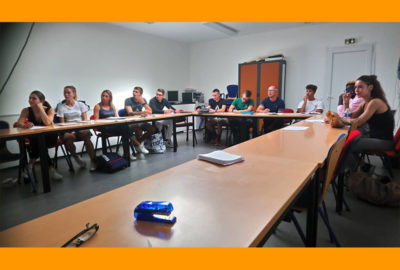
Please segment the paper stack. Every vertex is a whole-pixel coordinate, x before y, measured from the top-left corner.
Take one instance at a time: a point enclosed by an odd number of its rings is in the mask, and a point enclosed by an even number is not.
[[[198,155],[198,159],[204,160],[222,165],[230,165],[234,163],[243,161],[245,159],[244,158],[238,155],[231,154],[223,151],[218,150],[207,154],[200,154]]]

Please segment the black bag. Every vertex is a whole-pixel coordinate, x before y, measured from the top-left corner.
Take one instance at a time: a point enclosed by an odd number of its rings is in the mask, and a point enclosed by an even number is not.
[[[97,170],[106,172],[111,173],[115,172],[124,168],[128,166],[128,162],[122,157],[116,153],[107,153],[97,157]]]

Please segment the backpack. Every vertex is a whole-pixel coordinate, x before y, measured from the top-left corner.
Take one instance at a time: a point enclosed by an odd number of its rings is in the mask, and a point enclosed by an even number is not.
[[[151,136],[147,141],[146,139],[145,145],[146,149],[148,149],[150,153],[162,153],[166,152],[166,146],[163,139],[161,132],[159,132],[152,135]]]
[[[360,171],[358,172],[351,172],[349,179],[349,188],[355,195],[361,199],[369,202],[376,205],[385,206],[400,207],[400,183],[393,181],[390,177],[384,176],[373,177],[367,173]]]
[[[128,166],[128,162],[122,157],[116,153],[107,153],[97,157],[97,170],[106,172],[111,173],[115,172],[119,170],[123,169]]]

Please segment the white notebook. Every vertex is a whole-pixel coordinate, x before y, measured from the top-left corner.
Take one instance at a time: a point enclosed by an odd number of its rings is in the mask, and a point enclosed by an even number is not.
[[[207,154],[199,154],[197,159],[204,160],[222,165],[231,165],[231,164],[243,161],[245,159],[241,156],[232,154],[222,151],[218,150]]]

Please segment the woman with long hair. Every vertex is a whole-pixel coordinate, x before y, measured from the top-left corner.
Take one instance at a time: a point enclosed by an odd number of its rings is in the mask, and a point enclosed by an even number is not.
[[[342,121],[349,124],[357,123],[362,133],[358,139],[351,143],[349,152],[352,153],[350,159],[355,159],[358,152],[371,151],[385,151],[393,149],[393,141],[394,119],[393,114],[387,101],[383,90],[380,83],[375,75],[363,75],[356,80],[355,85],[355,90],[364,101],[359,106],[352,114],[350,119],[342,118]],[[354,165],[355,160],[349,160],[347,165]],[[366,128],[365,125],[369,125]]]
[[[17,123],[18,127],[23,128],[31,128],[34,126],[48,126],[52,125],[55,113],[50,104],[46,101],[43,93],[37,90],[31,92],[29,96],[29,102],[30,106],[23,109],[21,113]],[[29,139],[30,144],[28,149],[30,158],[29,164],[33,166],[39,156],[39,147],[38,138],[30,136]],[[53,163],[48,154],[47,153],[47,157],[49,166],[49,171],[50,177],[56,180],[61,180],[62,176],[55,169]],[[56,146],[57,138],[57,134],[51,134],[45,136],[46,145],[48,148]]]

